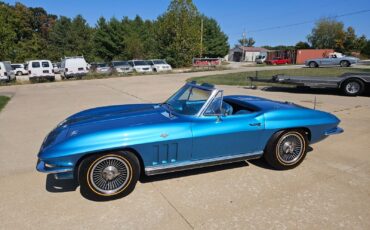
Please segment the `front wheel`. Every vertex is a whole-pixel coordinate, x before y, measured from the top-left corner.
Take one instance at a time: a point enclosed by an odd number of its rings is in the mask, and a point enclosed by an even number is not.
[[[310,62],[309,65],[310,68],[314,68],[318,67],[317,63],[315,62]]]
[[[290,130],[286,131],[281,131],[273,135],[266,147],[264,157],[268,164],[274,168],[280,170],[284,170],[291,169],[296,167],[303,161],[305,157],[307,152],[308,142],[307,135],[303,132],[299,130]]]
[[[340,64],[341,67],[349,67],[350,65],[351,64],[347,61],[341,61]]]
[[[121,198],[131,193],[135,187],[140,175],[140,165],[136,156],[130,152],[124,151],[119,152],[100,154],[94,155],[83,160],[79,168],[79,182],[81,187],[80,190],[82,195],[88,199],[98,201],[106,201]]]

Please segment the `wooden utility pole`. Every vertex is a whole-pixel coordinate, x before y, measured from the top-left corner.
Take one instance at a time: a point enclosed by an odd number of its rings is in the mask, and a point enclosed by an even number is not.
[[[245,60],[245,53],[244,48],[246,45],[246,35],[245,28],[242,35],[242,62],[246,61]]]
[[[203,48],[203,17],[201,20],[201,30],[200,45],[200,58],[202,58]]]

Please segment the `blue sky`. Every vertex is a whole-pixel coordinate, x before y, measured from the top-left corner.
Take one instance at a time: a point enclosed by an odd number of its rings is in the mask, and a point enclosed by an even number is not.
[[[370,0],[303,0],[281,0],[277,1],[273,0],[268,1],[246,0],[193,0],[201,13],[214,18],[220,23],[222,29],[229,37],[230,46],[233,46],[242,35],[244,28],[248,37],[251,36],[256,40],[256,46],[267,45],[292,45],[301,40],[305,41],[312,28],[315,23],[310,23],[302,25],[264,31],[258,32],[251,32],[261,29],[315,20],[323,17],[334,16],[364,10],[370,10]],[[140,15],[143,19],[154,19],[166,10],[170,0],[105,0],[103,1],[95,0],[17,0],[19,2],[32,7],[40,6],[44,8],[49,12],[53,14],[73,17],[81,13],[90,25],[94,25],[100,16],[121,18],[125,16],[132,18],[136,15]],[[359,35],[364,34],[370,39],[370,12],[361,14],[348,16],[337,18],[347,26],[353,26]],[[13,5],[16,1],[10,0],[4,1]]]

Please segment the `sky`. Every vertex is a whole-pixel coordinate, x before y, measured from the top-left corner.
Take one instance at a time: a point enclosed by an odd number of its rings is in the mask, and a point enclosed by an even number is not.
[[[263,1],[253,0],[193,0],[199,11],[204,14],[217,20],[220,25],[222,30],[228,35],[230,46],[235,45],[245,31],[247,37],[253,37],[256,42],[255,46],[270,45],[270,46],[281,45],[293,45],[300,41],[307,41],[307,36],[311,31],[314,25],[314,21],[323,17],[332,17],[359,11],[364,10],[370,10],[370,0],[278,0],[267,0]],[[171,0],[56,0],[2,0],[13,5],[16,2],[20,2],[30,7],[42,7],[52,14],[74,17],[79,14],[83,15],[90,25],[94,26],[97,20],[101,16],[108,18],[115,17],[119,19],[125,16],[132,18],[138,15],[145,19],[153,20],[165,12]],[[370,38],[370,11],[365,13],[345,16],[336,19],[342,21],[346,27],[352,26],[358,35],[364,35]],[[285,25],[299,24],[301,25],[291,26],[285,27]],[[266,29],[274,27],[276,29]],[[301,24],[303,21],[308,23]]]

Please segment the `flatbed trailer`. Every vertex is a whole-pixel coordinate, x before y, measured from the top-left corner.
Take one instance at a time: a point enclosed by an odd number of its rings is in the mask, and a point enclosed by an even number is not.
[[[345,95],[352,96],[362,95],[365,91],[370,89],[370,73],[346,73],[342,75],[337,77],[329,77],[307,76],[296,76],[276,75],[271,77],[271,79],[262,78],[254,77],[248,77],[253,82],[264,82],[285,84],[296,85],[296,86],[316,88],[334,88],[342,90]]]

